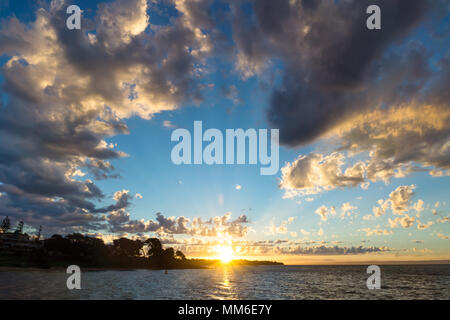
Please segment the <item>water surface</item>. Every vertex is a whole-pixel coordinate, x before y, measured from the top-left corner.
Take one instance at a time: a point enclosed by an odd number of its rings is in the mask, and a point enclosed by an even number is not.
[[[212,269],[192,270],[169,270],[168,275],[162,270],[110,271],[92,271],[82,272],[82,290],[67,290],[66,283],[68,276],[65,272],[47,271],[0,271],[0,299],[450,299],[450,265],[390,265],[381,267],[381,278],[382,284],[380,290],[368,290],[366,286],[367,277],[365,266],[225,266]]]

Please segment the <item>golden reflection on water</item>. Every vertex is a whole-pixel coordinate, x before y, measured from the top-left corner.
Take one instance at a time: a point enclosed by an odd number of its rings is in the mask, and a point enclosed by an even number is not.
[[[223,269],[223,280],[222,285],[224,289],[231,289],[230,280],[230,272],[231,274],[230,266],[224,266]]]
[[[235,276],[234,271],[235,266],[228,265],[227,263],[216,268],[217,274],[218,272],[217,279],[217,289],[213,297],[215,299],[238,299],[238,289],[234,280]]]

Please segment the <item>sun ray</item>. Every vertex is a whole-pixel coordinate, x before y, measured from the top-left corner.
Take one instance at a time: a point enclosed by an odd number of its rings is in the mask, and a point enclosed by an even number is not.
[[[233,258],[233,248],[230,246],[224,245],[220,245],[215,248],[215,250],[217,254],[217,258],[221,260],[222,263],[229,263]]]

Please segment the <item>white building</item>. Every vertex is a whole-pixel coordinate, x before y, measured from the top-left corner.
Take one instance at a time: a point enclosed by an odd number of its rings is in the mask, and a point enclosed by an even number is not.
[[[29,251],[35,249],[39,249],[43,247],[43,241],[35,239],[31,239],[27,234],[13,233],[0,233],[0,251],[4,252]]]

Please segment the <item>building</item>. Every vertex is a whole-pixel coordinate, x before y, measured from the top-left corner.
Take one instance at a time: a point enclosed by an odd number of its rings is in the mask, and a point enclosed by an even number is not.
[[[0,233],[0,252],[25,252],[43,248],[43,241],[35,239],[30,239],[30,237],[26,234],[19,233],[15,232],[16,233],[12,233],[6,232],[8,233]]]

